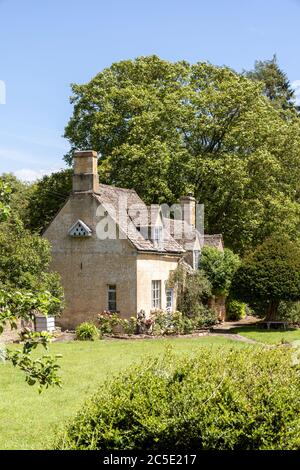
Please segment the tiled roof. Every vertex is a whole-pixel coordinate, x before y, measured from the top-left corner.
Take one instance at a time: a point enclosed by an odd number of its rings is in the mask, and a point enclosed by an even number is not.
[[[160,205],[146,206],[135,190],[116,187],[104,184],[100,184],[100,190],[99,194],[93,194],[96,199],[106,210],[136,248],[140,251],[146,251],[164,253],[182,253],[186,250],[192,249],[193,245],[198,237],[201,245],[208,246],[213,246],[223,251],[223,240],[221,234],[211,235],[201,235],[194,227],[189,225],[186,221],[162,217],[164,229],[164,236],[163,245],[160,247],[155,246],[151,239],[144,236],[143,230],[139,231],[143,227],[150,227],[155,225],[161,213]],[[117,220],[116,218],[123,197],[124,205],[127,209],[124,220]]]
[[[184,251],[181,245],[175,241],[168,231],[164,231],[164,236],[163,245],[160,247],[155,246],[151,239],[148,239],[143,236],[137,228],[138,224],[138,218],[134,216],[134,209],[144,211],[148,213],[148,209],[134,190],[121,188],[102,184],[100,184],[100,190],[99,195],[94,194],[94,196],[99,203],[105,208],[115,222],[118,223],[120,229],[125,233],[126,233],[128,238],[139,251],[147,251],[163,253],[183,253]],[[127,207],[132,208],[132,214],[130,215],[126,212],[125,220],[122,220],[122,218],[116,219],[118,212],[119,205],[122,204],[122,197]]]
[[[211,246],[216,248],[222,251],[224,247],[222,234],[203,235],[194,227],[189,225],[186,221],[175,219],[169,219],[165,218],[166,223],[167,222],[170,232],[175,239],[187,250],[191,249],[197,238],[199,239],[201,246]]]
[[[208,246],[215,247],[215,248],[223,250],[224,246],[223,243],[223,239],[222,234],[214,234],[212,235],[204,235],[204,246]]]

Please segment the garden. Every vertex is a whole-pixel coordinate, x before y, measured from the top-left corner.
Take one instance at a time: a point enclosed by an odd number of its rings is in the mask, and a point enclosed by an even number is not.
[[[293,351],[293,342],[300,339],[300,330],[268,332],[257,330],[257,344],[250,344],[230,339],[224,335],[208,335],[197,338],[170,338],[135,341],[137,340],[108,339],[89,341],[55,342],[51,344],[51,352],[62,356],[59,362],[61,368],[62,388],[51,387],[39,394],[36,386],[29,387],[24,379],[24,372],[15,369],[10,363],[0,364],[0,388],[1,392],[0,411],[0,449],[50,449],[60,445],[74,447],[74,441],[71,445],[65,440],[59,441],[58,435],[62,440],[67,425],[74,420],[75,416],[83,410],[86,402],[96,393],[103,393],[102,385],[123,373],[131,367],[138,367],[147,370],[152,367],[154,358],[161,358],[169,352],[177,358],[185,357],[188,363],[189,358],[199,357],[198,361],[208,361],[208,355],[212,352],[215,363],[227,353],[233,354],[242,350],[246,351],[247,356],[254,350],[260,351],[258,356],[253,353],[258,368],[260,363],[264,339],[267,348],[279,345],[279,350],[275,349],[274,356],[270,356],[269,368],[277,367],[282,372],[282,382],[288,379],[285,370],[290,364],[282,351]],[[239,396],[240,390],[235,391],[231,382],[230,388],[222,391],[228,403],[232,401],[235,393]],[[252,362],[248,369],[235,373],[240,376],[254,373]],[[219,406],[214,398],[207,411]],[[262,394],[267,395],[272,384],[266,384]],[[233,355],[231,361],[232,368],[237,368],[237,360]],[[282,336],[289,344],[282,345]],[[211,386],[219,379],[215,376]],[[248,336],[247,332],[239,331],[243,335]],[[208,370],[213,371],[213,364]],[[287,400],[282,395],[280,400]],[[236,407],[241,404],[238,400]],[[204,381],[209,382],[207,376]],[[242,395],[239,400],[244,400]],[[183,365],[179,362],[178,367]],[[218,365],[217,370],[221,370]]]

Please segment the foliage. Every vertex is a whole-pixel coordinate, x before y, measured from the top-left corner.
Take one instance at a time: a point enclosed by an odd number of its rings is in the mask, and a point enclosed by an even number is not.
[[[190,64],[186,62],[171,63],[154,56],[150,56],[115,63],[98,74],[88,84],[72,86],[71,102],[74,106],[73,114],[65,130],[65,137],[70,140],[71,150],[66,159],[70,164],[73,150],[77,148],[92,148],[100,153],[99,168],[102,182],[123,187],[134,188],[147,203],[174,202],[182,195],[192,191],[199,202],[206,204],[205,230],[209,233],[223,233],[225,245],[240,253],[258,244],[273,233],[278,232],[297,237],[299,214],[300,144],[300,123],[297,113],[292,109],[275,109],[264,93],[264,84],[236,73],[227,67],[217,67],[207,63]]]
[[[138,321],[137,317],[131,316],[130,319],[120,319],[120,324],[124,333],[130,335],[137,334],[139,331]]]
[[[38,345],[42,345],[47,351],[51,336],[44,332],[40,333],[35,333],[28,331],[22,336],[23,344],[22,350],[10,351],[6,353],[5,359],[9,361],[15,366],[25,372],[26,376],[26,382],[30,385],[34,385],[37,381],[40,393],[44,387],[48,388],[49,385],[55,385],[60,386],[61,381],[57,373],[59,367],[56,361],[58,355],[55,358],[45,355],[40,358],[33,359],[31,353],[36,349]],[[55,303],[60,302],[48,292],[39,293],[23,292],[14,290],[10,291],[1,289],[0,292],[0,336],[4,329],[7,325],[12,329],[17,329],[18,321],[22,320],[26,322],[34,320],[34,311],[47,315]]]
[[[3,181],[2,177],[0,180],[0,222],[7,220],[7,219],[10,214],[10,208],[9,203],[10,201],[11,189],[7,183]]]
[[[199,271],[192,274],[189,274],[184,277],[182,281],[179,281],[177,285],[178,293],[178,308],[184,315],[191,316],[200,308],[202,307],[203,303],[207,302],[211,295],[211,284],[202,271]]]
[[[107,334],[112,334],[114,330],[114,328],[120,325],[121,321],[120,317],[119,317],[118,313],[114,312],[105,311],[98,315],[98,328],[101,336]]]
[[[0,182],[0,220],[1,224],[0,231],[0,336],[6,326],[16,330],[18,324],[33,319],[36,311],[45,315],[59,313],[62,307],[62,301],[63,293],[57,276],[53,273],[49,274],[45,272],[50,260],[49,253],[49,247],[45,241],[26,232],[18,214],[11,210],[10,201],[11,189],[7,181],[2,178]],[[32,385],[38,382],[39,392],[51,385],[60,385],[60,378],[58,374],[59,367],[55,358],[45,355],[40,358],[32,358],[31,354],[40,343],[47,350],[50,339],[46,334],[25,332],[23,336],[24,341],[22,350],[6,352],[5,359],[9,361],[15,366],[25,372],[27,384]]]
[[[192,329],[200,329],[214,325],[217,321],[216,313],[208,308],[207,304],[212,295],[212,286],[210,282],[207,278],[203,270],[192,273],[190,273],[180,264],[170,275],[167,286],[175,289],[177,293],[177,304],[178,308],[185,318],[192,320],[193,325]]]
[[[201,271],[202,269],[212,285],[213,295],[228,295],[234,274],[240,263],[239,256],[235,254],[229,249],[225,248],[223,253],[214,247],[204,246],[201,251],[200,266]]]
[[[95,324],[88,322],[84,322],[82,323],[76,327],[76,338],[77,340],[86,341],[93,341],[98,338],[99,338],[99,332]]]
[[[18,219],[25,223],[26,223],[28,216],[28,202],[32,192],[33,186],[27,183],[20,181],[16,176],[11,173],[5,173],[0,176],[0,185],[3,184],[9,189],[9,198],[10,218],[14,220]]]
[[[52,357],[48,355],[44,355],[40,358],[32,358],[31,353],[36,349],[38,345],[42,345],[48,351],[48,345],[51,340],[51,336],[48,332],[36,333],[28,331],[23,336],[23,346],[22,350],[7,351],[6,359],[10,361],[14,367],[17,367],[26,374],[26,381],[30,386],[38,384],[39,393],[41,393],[43,389],[53,385],[61,387],[61,379],[58,373],[60,368],[57,362],[57,359],[61,358],[61,355],[56,355]]]
[[[232,286],[232,291],[233,297],[249,303],[259,302],[265,306],[265,310],[268,319],[275,319],[280,301],[293,301],[300,300],[300,247],[298,243],[291,241],[285,237],[274,236],[269,238],[252,253],[245,258],[235,275]]]
[[[19,220],[5,222],[1,224],[0,237],[0,285],[9,289],[27,290],[31,292],[40,293],[49,291],[53,296],[60,300],[50,305],[49,315],[58,315],[62,312],[64,296],[59,274],[47,271],[50,261],[50,246],[48,241],[35,234],[31,234],[28,230],[24,229],[23,223]]]
[[[90,342],[81,342],[77,341],[65,342],[55,341],[50,346],[52,354],[61,354],[63,358],[59,360],[63,382],[63,388],[53,387],[48,393],[44,393],[37,399],[36,395],[23,379],[23,374],[16,371],[8,365],[0,365],[0,388],[1,392],[0,411],[1,416],[0,425],[0,449],[18,450],[23,449],[51,449],[53,442],[57,437],[58,430],[81,408],[84,401],[99,388],[107,378],[119,373],[142,358],[147,360],[148,355],[155,356],[163,354],[166,343],[165,338],[158,338],[154,341],[149,340],[121,339],[114,341],[107,340]],[[200,344],[205,348],[214,348],[221,345],[225,348],[234,347],[238,349],[246,347],[244,342],[234,342],[227,337],[216,335],[206,335],[196,339],[168,337],[167,342],[173,346],[175,354],[193,354],[198,351]],[[298,340],[300,337],[300,331],[298,331]]]
[[[279,305],[278,310],[278,317],[279,319],[287,321],[292,324],[296,324],[299,325],[300,323],[300,302],[285,301],[281,301]]]
[[[34,319],[34,312],[38,311],[40,313],[46,315],[48,314],[49,310],[54,309],[55,304],[59,303],[59,299],[52,296],[50,292],[32,293],[33,292],[2,289],[0,291],[0,335],[3,331],[4,327],[8,325],[12,329],[17,329],[17,320],[29,321]]]
[[[280,68],[278,64],[276,55],[275,54],[271,60],[259,61],[255,62],[254,70],[244,73],[247,77],[263,83],[264,87],[263,91],[265,95],[277,109],[295,109],[295,103],[296,99],[295,92],[287,76]]]
[[[194,329],[194,325],[191,319],[185,316],[179,311],[174,312],[158,311],[153,314],[153,335],[158,335],[187,334],[192,333]]]
[[[34,232],[42,233],[65,203],[72,189],[72,170],[67,169],[45,176],[39,181],[35,183],[31,192],[28,203],[28,215],[26,225],[27,228]]]
[[[192,319],[194,325],[194,329],[197,329],[208,328],[214,325],[218,322],[218,317],[216,311],[204,305],[199,305],[198,307],[190,318]]]
[[[132,316],[129,320],[127,319],[120,319],[120,325],[123,331],[127,334],[152,334],[153,330],[154,319],[152,316],[151,318],[147,317],[145,311],[141,310],[136,316]]]
[[[226,304],[226,319],[230,321],[236,321],[241,319],[246,316],[246,304],[237,300],[229,298],[227,303]]]
[[[184,356],[178,357],[169,353],[157,358],[147,358],[147,368],[145,362],[130,369],[113,380],[104,384],[99,390],[85,405],[67,427],[57,446],[58,449],[133,450],[161,451],[171,448],[174,452],[181,449],[190,450],[287,450],[300,448],[300,424],[299,420],[300,404],[299,394],[300,388],[299,366],[292,366],[290,350],[282,348],[276,349],[248,348],[240,350],[208,350],[201,348],[198,354],[188,357]]]
[[[173,312],[163,311],[158,311],[152,314],[153,318],[153,327],[152,331],[154,335],[190,334],[197,330],[210,327],[215,324],[217,320],[215,312],[204,306],[198,306],[198,309],[188,316],[178,311]]]

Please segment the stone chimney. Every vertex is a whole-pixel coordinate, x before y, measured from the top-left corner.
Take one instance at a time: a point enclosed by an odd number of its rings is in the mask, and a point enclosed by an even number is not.
[[[189,225],[195,227],[196,223],[196,200],[193,196],[191,192],[187,194],[189,195],[181,197],[180,201],[181,205],[182,215],[182,219],[186,221]]]
[[[73,165],[74,170],[73,179],[73,192],[99,192],[99,177],[98,173],[97,168],[98,159],[97,152],[90,150],[84,151],[74,151],[74,161]]]

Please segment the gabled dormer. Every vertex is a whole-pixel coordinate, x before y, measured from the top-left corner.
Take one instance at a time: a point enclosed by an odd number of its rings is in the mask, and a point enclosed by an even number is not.
[[[159,248],[157,249],[163,248],[164,242],[164,234],[163,217],[161,209],[159,206],[153,206],[151,212],[151,239],[154,246],[154,247]]]

